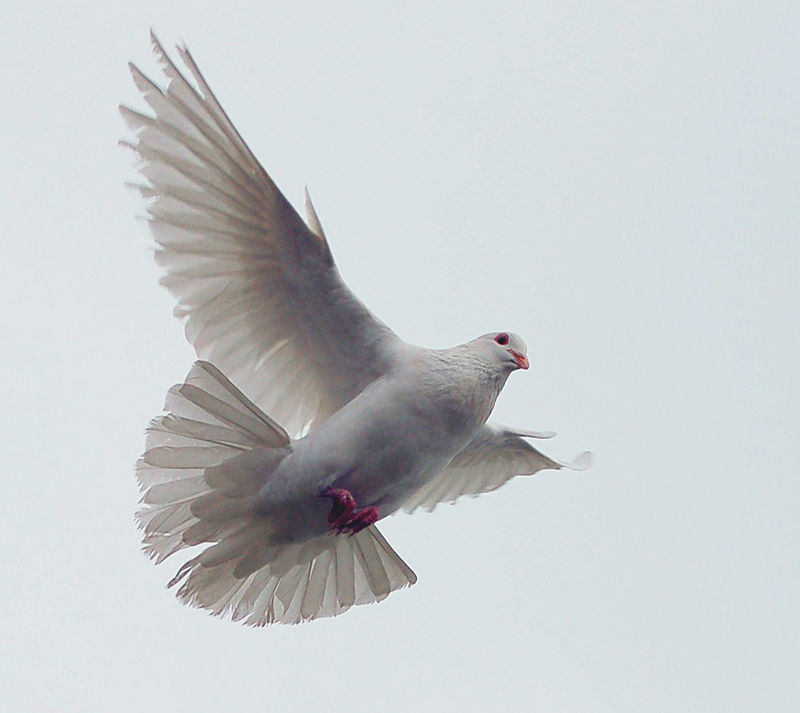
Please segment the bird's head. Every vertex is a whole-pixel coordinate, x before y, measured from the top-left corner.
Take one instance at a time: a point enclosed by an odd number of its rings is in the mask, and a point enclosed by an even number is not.
[[[481,336],[476,341],[481,346],[481,350],[489,360],[505,368],[510,372],[517,369],[529,369],[529,363],[527,355],[527,346],[521,337],[511,332],[493,332]]]

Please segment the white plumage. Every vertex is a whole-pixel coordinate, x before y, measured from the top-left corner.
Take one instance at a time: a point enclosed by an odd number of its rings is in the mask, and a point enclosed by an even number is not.
[[[373,522],[399,510],[432,509],[439,503],[494,490],[514,476],[550,469],[587,467],[588,453],[569,466],[544,456],[525,439],[552,436],[486,423],[496,399],[512,370],[527,368],[526,344],[511,332],[492,333],[448,350],[429,350],[407,344],[370,313],[341,280],[319,220],[306,195],[307,226],[276,187],[228,119],[185,48],[177,49],[197,85],[190,84],[153,36],[154,47],[169,81],[164,91],[131,66],[134,79],[155,116],[120,108],[137,137],[127,144],[142,158],[142,185],[164,283],[177,299],[176,315],[186,320],[186,334],[200,357],[183,383],[169,390],[163,414],[151,423],[137,473],[143,496],[138,516],[146,551],[157,563],[184,548],[196,548],[172,580],[182,601],[249,624],[292,623],[340,613],[352,606],[382,600],[392,591],[415,582],[417,578],[384,539]]]

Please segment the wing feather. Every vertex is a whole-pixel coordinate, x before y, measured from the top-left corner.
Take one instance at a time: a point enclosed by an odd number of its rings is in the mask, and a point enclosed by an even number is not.
[[[430,512],[441,502],[453,503],[459,498],[466,495],[474,497],[497,489],[517,475],[532,475],[542,470],[551,469],[583,470],[589,467],[591,458],[587,451],[570,463],[560,462],[545,455],[531,445],[525,438],[548,438],[555,434],[515,429],[488,422],[473,440],[450,463],[441,473],[414,493],[403,505],[403,509],[410,513],[420,507]]]
[[[122,116],[136,134],[134,140],[122,142],[138,154],[143,184],[136,187],[147,200],[148,221],[157,247],[157,262],[164,271],[162,282],[177,299],[176,316],[186,320],[186,335],[201,358],[213,361],[293,436],[305,431],[345,404],[390,367],[398,338],[355,297],[339,276],[317,214],[306,193],[307,226],[253,155],[206,82],[187,49],[177,48],[190,77],[180,70],[153,35],[153,46],[168,83],[163,89],[131,64],[132,76],[154,116],[121,106]]]

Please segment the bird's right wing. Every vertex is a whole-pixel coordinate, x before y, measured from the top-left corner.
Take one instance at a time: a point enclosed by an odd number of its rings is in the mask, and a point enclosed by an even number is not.
[[[211,91],[186,48],[177,49],[195,82],[190,84],[153,35],[154,48],[169,83],[163,90],[131,65],[134,81],[155,114],[151,116],[121,106],[122,115],[137,134],[134,142],[122,142],[134,149],[142,160],[141,172],[146,182],[137,187],[148,200],[148,221],[157,246],[156,259],[165,271],[162,281],[177,299],[176,315],[186,319],[185,332],[200,358],[211,361],[293,436],[337,410],[388,369],[398,337],[359,301],[340,278],[316,213],[307,197],[308,227],[301,219],[248,148]]]
[[[464,495],[475,496],[498,489],[515,475],[531,475],[546,469],[560,469],[583,470],[590,466],[591,455],[587,451],[570,463],[562,463],[546,456],[531,445],[526,438],[551,438],[554,434],[515,429],[489,422],[485,424],[479,433],[449,464],[441,473],[413,494],[403,505],[403,509],[410,513],[420,507],[431,512],[439,503],[446,502],[452,503]]]

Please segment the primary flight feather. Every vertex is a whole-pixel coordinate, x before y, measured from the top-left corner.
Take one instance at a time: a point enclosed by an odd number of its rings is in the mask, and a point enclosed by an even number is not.
[[[248,624],[293,623],[341,613],[354,605],[380,601],[394,590],[416,582],[416,576],[381,535],[374,523],[399,510],[432,509],[439,503],[494,490],[515,475],[588,466],[588,453],[569,465],[550,459],[531,446],[528,439],[552,436],[486,422],[510,373],[529,367],[525,342],[512,332],[493,332],[451,349],[430,350],[405,343],[360,302],[341,279],[317,215],[306,194],[307,223],[301,219],[248,148],[208,86],[186,47],[177,50],[194,82],[187,80],[153,35],[153,44],[168,82],[161,89],[131,64],[132,76],[153,114],[120,107],[136,138],[126,144],[141,157],[141,183],[164,283],[177,300],[175,314],[185,320],[186,335],[199,356],[184,382],[169,389],[163,413],[152,422],[136,472],[143,495],[137,516],[147,553],[158,562],[185,548],[197,548],[171,581],[182,601]]]

